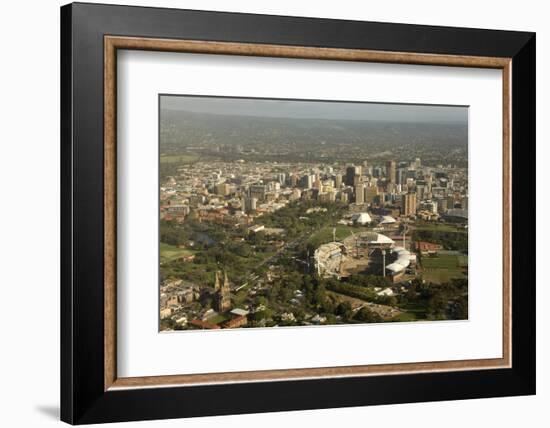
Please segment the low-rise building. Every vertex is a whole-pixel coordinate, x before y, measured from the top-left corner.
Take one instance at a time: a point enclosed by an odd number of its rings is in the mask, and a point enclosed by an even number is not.
[[[222,325],[223,328],[236,328],[241,327],[246,325],[248,321],[246,316],[239,315],[232,318],[224,322]]]
[[[160,310],[160,318],[163,319],[169,318],[172,314],[172,309],[170,308],[164,308]]]

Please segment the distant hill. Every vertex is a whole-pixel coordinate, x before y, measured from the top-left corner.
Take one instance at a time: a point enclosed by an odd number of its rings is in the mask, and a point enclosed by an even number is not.
[[[284,118],[212,114],[164,109],[161,115],[161,153],[177,153],[183,151],[200,151],[203,155],[219,157],[226,159],[240,158],[297,159],[317,161],[324,159],[347,161],[363,157],[377,157],[384,158],[399,154],[399,158],[422,157],[422,161],[467,163],[468,131],[466,124],[446,122],[427,123],[355,120],[295,119]]]

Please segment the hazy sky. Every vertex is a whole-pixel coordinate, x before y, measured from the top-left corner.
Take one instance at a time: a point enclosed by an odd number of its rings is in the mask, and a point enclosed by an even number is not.
[[[161,109],[181,110],[199,113],[227,114],[234,115],[287,118],[320,119],[384,120],[390,121],[425,122],[450,122],[467,123],[468,113],[468,108],[464,106],[442,106],[406,104],[364,103],[324,101],[305,101],[240,98],[181,96],[163,95],[161,99]]]

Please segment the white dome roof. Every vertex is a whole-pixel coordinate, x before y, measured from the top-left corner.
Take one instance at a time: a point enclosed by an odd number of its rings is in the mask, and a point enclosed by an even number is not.
[[[396,221],[393,217],[389,216],[382,216],[382,218],[379,224],[391,224],[396,222]]]
[[[352,217],[352,221],[362,224],[370,223],[372,220],[370,216],[367,212],[361,212],[363,213],[354,214]]]

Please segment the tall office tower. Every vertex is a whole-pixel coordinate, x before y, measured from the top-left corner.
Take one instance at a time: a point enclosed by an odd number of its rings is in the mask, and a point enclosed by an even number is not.
[[[336,189],[340,189],[342,185],[342,175],[340,174],[336,174],[335,179],[335,185]]]
[[[438,206],[438,211],[441,213],[445,213],[447,210],[447,206],[448,202],[446,198],[441,198],[437,200]]]
[[[423,210],[425,210],[433,213],[436,214],[438,209],[437,202],[429,200],[430,201],[424,201],[420,203],[420,208]]]
[[[371,204],[375,201],[374,200],[378,195],[378,187],[375,185],[372,185],[365,187],[365,198],[364,196],[365,203]]]
[[[244,210],[246,213],[250,213],[256,210],[257,208],[257,198],[251,197],[245,197],[244,200]]]
[[[296,174],[292,174],[290,177],[290,183],[291,187],[296,187],[298,183],[299,178],[298,177]]]
[[[346,167],[346,173],[345,184],[351,186],[355,185],[354,184],[354,178],[356,173],[356,169],[354,165],[349,165],[351,166]]]
[[[368,162],[369,161],[365,160],[363,162],[363,169],[366,171],[368,167]]]
[[[284,173],[279,173],[277,176],[278,182],[282,185],[284,185],[286,181],[286,174]]]
[[[349,201],[348,193],[342,191],[338,194],[339,198],[340,201],[346,203]]]
[[[361,183],[364,183],[366,177],[361,175],[355,175],[354,178],[353,187],[354,187]]]
[[[419,200],[422,200],[427,198],[427,187],[423,182],[417,181],[416,186],[416,192]]]
[[[396,162],[393,160],[391,160],[386,163],[386,177],[389,182],[393,184],[396,184]]]
[[[314,185],[318,180],[320,176],[317,174],[312,174],[310,175],[311,183],[312,188]]]
[[[430,171],[429,173],[425,174],[425,179],[428,186],[430,192],[433,185],[433,175]]]
[[[406,175],[407,179],[411,178],[412,179],[416,180],[418,178],[418,174],[416,170],[412,167],[407,170]]]
[[[265,200],[266,192],[266,186],[264,185],[251,185],[249,189],[249,195],[251,198],[255,198],[260,201],[261,201]]]
[[[324,192],[330,192],[334,191],[334,183],[332,180],[328,180],[324,182],[322,182],[321,189]]]
[[[449,209],[453,209],[454,207],[455,202],[454,199],[454,195],[453,197],[452,195],[447,197],[447,208]]]
[[[415,162],[415,167],[416,169],[420,169],[421,167],[421,160],[420,158],[416,158],[414,164]]]
[[[313,182],[313,188],[321,190],[322,185],[321,182],[320,178],[317,176]]]
[[[303,175],[299,181],[300,187],[304,188],[305,189],[310,189],[312,186],[312,176],[310,175],[305,175],[304,177]]]
[[[218,195],[225,196],[229,195],[230,191],[230,186],[229,184],[224,182],[225,183],[218,183],[216,186],[216,192]]]
[[[396,184],[390,182],[386,184],[386,192],[390,194],[394,194],[397,186]]]
[[[379,204],[381,207],[385,206],[386,196],[385,192],[380,192],[378,195],[379,200]]]
[[[362,166],[358,165],[360,166],[355,166],[355,174],[356,176],[360,176],[363,175],[363,170]]]
[[[402,168],[398,168],[396,174],[396,180],[397,184],[404,184],[406,181],[406,171]]]
[[[463,210],[467,210],[468,208],[468,196],[464,196],[461,203],[462,207]]]
[[[402,215],[406,216],[413,215],[416,213],[416,193],[412,192],[408,193],[407,193],[402,196]]]
[[[365,187],[364,184],[360,183],[355,186],[355,200],[356,204],[364,204],[365,201],[364,196],[364,191]]]

